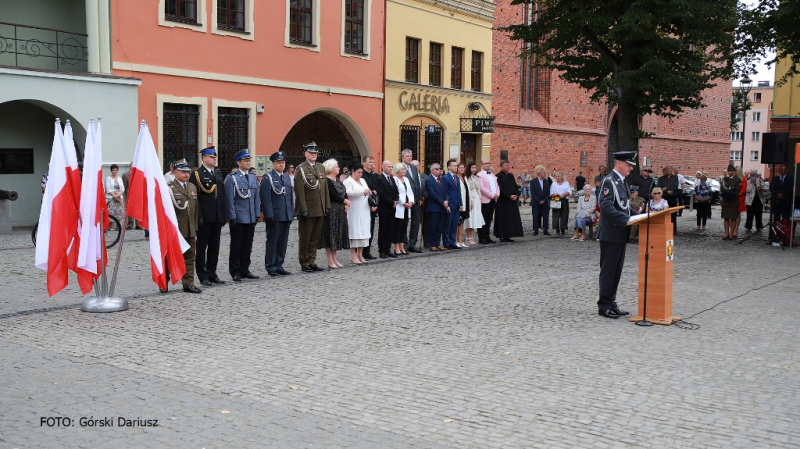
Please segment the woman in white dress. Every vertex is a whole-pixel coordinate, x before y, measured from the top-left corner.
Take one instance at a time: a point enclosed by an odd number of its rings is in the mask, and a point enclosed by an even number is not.
[[[407,255],[408,253],[404,248],[404,238],[407,233],[407,227],[410,215],[410,212],[415,200],[412,188],[406,177],[406,169],[404,163],[400,162],[393,166],[394,181],[398,190],[397,204],[395,210],[395,224],[394,228],[395,234],[391,240],[395,245],[395,254],[400,255]]]
[[[360,163],[356,163],[350,170],[350,175],[344,182],[347,196],[350,201],[350,206],[347,215],[350,243],[350,260],[355,264],[362,264],[367,262],[363,255],[363,251],[364,247],[368,246],[370,237],[370,207],[368,201],[370,190],[365,181],[362,177],[363,173],[363,167]]]
[[[465,179],[465,183],[469,191],[470,203],[470,212],[469,217],[465,222],[466,231],[468,244],[475,244],[474,236],[475,230],[483,227],[485,223],[481,210],[480,191],[480,182],[477,174],[478,168],[475,162],[471,162],[466,165]]]

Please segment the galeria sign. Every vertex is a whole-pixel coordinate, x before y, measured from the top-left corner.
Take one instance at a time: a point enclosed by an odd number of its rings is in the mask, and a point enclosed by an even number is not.
[[[408,91],[401,91],[399,98],[399,105],[402,110],[413,110],[421,112],[433,112],[438,115],[449,114],[450,110],[449,102],[447,97],[435,95],[418,93],[411,93],[410,96]]]

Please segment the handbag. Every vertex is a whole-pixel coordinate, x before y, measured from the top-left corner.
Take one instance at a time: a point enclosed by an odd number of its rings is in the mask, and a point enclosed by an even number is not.
[[[371,192],[368,197],[368,202],[371,207],[377,207],[379,204],[379,199],[378,195],[376,191],[371,191]]]
[[[553,209],[561,209],[561,200],[555,200],[551,199],[550,202],[550,208]]]

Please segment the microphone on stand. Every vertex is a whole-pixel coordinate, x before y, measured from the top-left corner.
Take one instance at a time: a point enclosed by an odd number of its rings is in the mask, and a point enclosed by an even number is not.
[[[649,248],[650,222],[651,207],[648,200],[647,207],[647,217],[646,221],[647,225],[646,238],[645,261],[644,288],[644,295],[642,319],[634,323],[638,326],[653,326],[652,322],[646,320],[647,297],[648,291],[647,287],[648,285]]]

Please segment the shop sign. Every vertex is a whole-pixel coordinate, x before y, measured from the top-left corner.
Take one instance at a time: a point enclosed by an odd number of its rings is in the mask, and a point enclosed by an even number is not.
[[[432,112],[437,115],[450,114],[450,106],[447,96],[442,96],[429,94],[413,93],[409,95],[409,91],[402,91],[399,96],[399,105],[401,110],[412,110],[420,112]]]
[[[472,118],[472,132],[493,133],[494,129],[494,118]]]

